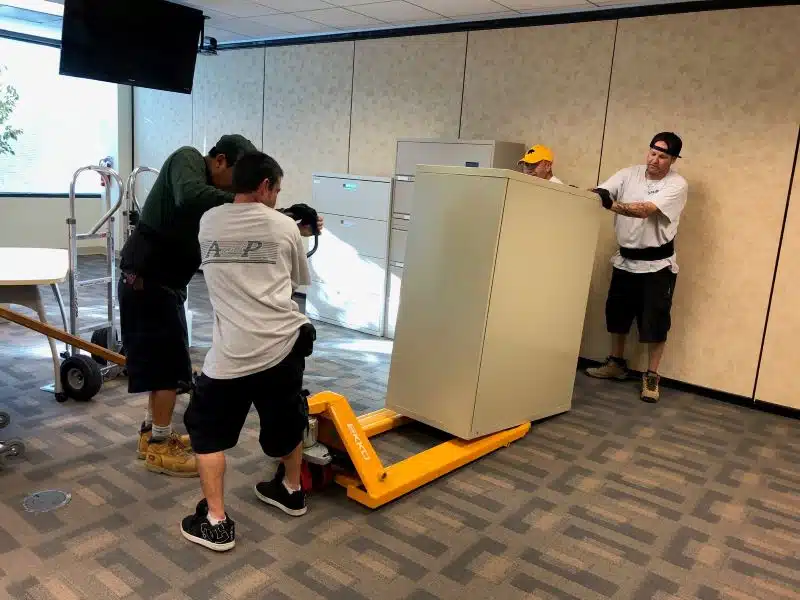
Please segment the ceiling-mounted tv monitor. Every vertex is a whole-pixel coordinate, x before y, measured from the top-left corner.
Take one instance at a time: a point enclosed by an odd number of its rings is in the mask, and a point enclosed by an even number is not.
[[[204,22],[202,10],[161,0],[65,0],[64,5],[59,73],[63,75],[187,94],[191,93],[198,50],[201,44]]]

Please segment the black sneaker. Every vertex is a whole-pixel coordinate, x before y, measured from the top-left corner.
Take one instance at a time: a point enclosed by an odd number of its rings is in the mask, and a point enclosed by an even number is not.
[[[198,503],[195,514],[185,517],[181,524],[182,535],[188,540],[215,551],[220,552],[231,550],[235,545],[235,523],[226,513],[226,520],[212,526],[208,519],[208,507],[207,502],[205,498]]]
[[[256,496],[262,501],[280,509],[288,515],[298,517],[304,515],[307,511],[305,493],[301,490],[290,493],[283,483],[283,479],[276,478],[269,482],[259,482],[254,488]]]

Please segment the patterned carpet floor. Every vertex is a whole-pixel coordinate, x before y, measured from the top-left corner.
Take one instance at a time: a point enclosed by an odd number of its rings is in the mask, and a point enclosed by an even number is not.
[[[198,479],[175,479],[147,472],[135,456],[137,427],[144,413],[145,395],[127,395],[124,378],[108,382],[92,402],[59,404],[39,387],[53,381],[46,339],[15,325],[0,322],[0,408],[11,413],[13,421],[0,438],[21,437],[28,446],[28,455],[0,470],[0,598],[33,600],[124,599],[172,600],[307,599],[690,600],[800,600],[800,422],[666,388],[658,405],[640,403],[636,382],[607,383],[577,374],[572,411],[535,425],[526,438],[378,510],[370,511],[351,501],[337,487],[310,499],[310,513],[297,520],[262,505],[250,490],[265,467],[257,441],[257,418],[252,413],[237,448],[228,454],[227,509],[237,523],[237,547],[221,555],[188,543],[180,536],[179,523],[201,497]],[[312,392],[327,389],[346,395],[359,414],[383,405],[392,342],[320,324],[317,350],[307,365],[307,383]],[[199,367],[210,340],[210,307],[200,275],[191,285],[189,303],[194,315],[194,362]],[[375,444],[384,463],[393,462],[431,443],[426,433],[416,430],[386,434]],[[71,504],[54,512],[35,514],[21,508],[25,495],[50,488],[70,492]],[[95,291],[81,298],[90,319],[102,314]],[[83,278],[99,269],[95,259],[82,259]],[[175,421],[180,430],[187,397],[180,397]],[[51,323],[60,323],[55,306],[45,289]]]

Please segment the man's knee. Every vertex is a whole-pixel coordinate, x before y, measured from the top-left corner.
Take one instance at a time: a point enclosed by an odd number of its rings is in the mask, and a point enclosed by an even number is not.
[[[235,380],[213,380],[201,374],[198,379],[183,418],[195,454],[209,454],[226,451],[236,446],[250,407],[250,401],[239,394]]]
[[[308,426],[306,418],[305,427],[301,427],[297,422],[287,427],[281,427],[281,424],[276,424],[276,427],[262,428],[259,440],[262,450],[267,457],[274,459],[280,459],[288,456],[302,443],[305,430]]]

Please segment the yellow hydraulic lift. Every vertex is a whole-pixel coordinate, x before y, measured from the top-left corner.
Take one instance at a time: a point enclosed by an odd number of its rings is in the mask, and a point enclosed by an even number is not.
[[[353,473],[337,473],[334,479],[336,483],[346,488],[348,497],[371,509],[375,509],[404,495],[491,452],[508,445],[526,435],[532,425],[528,423],[480,438],[468,441],[454,438],[392,465],[384,466],[369,439],[412,422],[411,420],[389,409],[383,409],[357,417],[344,396],[326,390],[309,398],[309,414],[318,420],[317,440],[328,448],[346,452],[354,469]],[[125,365],[125,357],[52,326],[11,310],[0,307],[0,317],[120,365]]]

